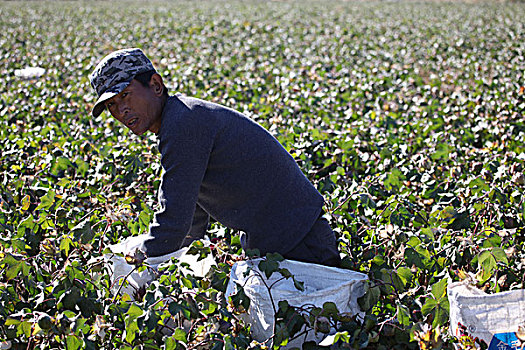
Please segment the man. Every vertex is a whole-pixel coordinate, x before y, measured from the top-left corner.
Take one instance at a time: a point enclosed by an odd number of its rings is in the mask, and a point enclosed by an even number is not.
[[[150,131],[158,135],[163,172],[159,193],[161,208],[155,215],[144,248],[148,256],[160,256],[177,250],[204,236],[210,216],[227,227],[245,232],[244,249],[258,249],[262,255],[276,251],[288,259],[338,266],[340,262],[335,235],[322,215],[323,198],[303,174],[295,161],[276,139],[257,123],[238,112],[220,105],[181,95],[169,95],[161,77],[155,70],[151,62],[140,49],[125,49],[111,53],[99,63],[90,76],[90,82],[99,97],[91,113],[96,117],[105,109],[137,135]]]

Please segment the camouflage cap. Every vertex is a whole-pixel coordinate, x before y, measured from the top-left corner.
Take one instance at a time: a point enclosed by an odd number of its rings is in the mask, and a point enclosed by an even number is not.
[[[113,52],[102,59],[90,75],[89,78],[92,86],[98,95],[98,99],[95,104],[92,111],[92,115],[96,117],[101,114],[105,107],[105,101],[118,94],[127,87],[137,74],[143,73],[148,71],[155,70],[151,62],[141,50],[137,48],[131,48],[129,49],[124,49]]]

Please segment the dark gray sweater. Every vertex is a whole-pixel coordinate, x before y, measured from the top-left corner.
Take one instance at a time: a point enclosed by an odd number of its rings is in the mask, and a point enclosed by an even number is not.
[[[156,214],[150,229],[151,239],[144,243],[148,256],[159,256],[179,249],[185,237],[191,230],[194,214],[203,210],[217,221],[230,228],[246,232],[246,248],[259,249],[262,255],[268,252],[288,253],[306,234],[320,214],[324,199],[301,171],[293,158],[271,134],[258,124],[237,111],[202,100],[177,95],[169,97],[163,110],[161,126],[158,136],[163,172],[159,195],[161,208]]]

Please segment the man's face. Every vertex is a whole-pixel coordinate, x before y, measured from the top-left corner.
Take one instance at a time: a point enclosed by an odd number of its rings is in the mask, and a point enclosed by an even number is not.
[[[144,86],[138,81],[134,79],[123,91],[105,102],[106,107],[112,116],[129,128],[134,134],[141,135],[149,130],[155,133],[159,133],[162,111],[162,101],[158,93],[158,89],[153,78],[149,87]]]

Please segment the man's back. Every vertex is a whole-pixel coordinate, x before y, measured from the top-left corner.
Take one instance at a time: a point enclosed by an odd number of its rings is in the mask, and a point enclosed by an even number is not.
[[[150,228],[150,233],[155,239],[146,243],[147,255],[156,256],[178,249],[181,242],[190,229],[196,205],[203,209],[214,219],[231,228],[247,232],[247,248],[258,248],[261,253],[272,252],[285,253],[296,245],[307,233],[319,216],[323,202],[323,198],[303,174],[293,158],[265,129],[240,113],[225,107],[197,99],[178,95],[169,98],[164,108],[159,136],[159,146],[163,173],[160,196],[162,208],[156,215],[155,222]]]

